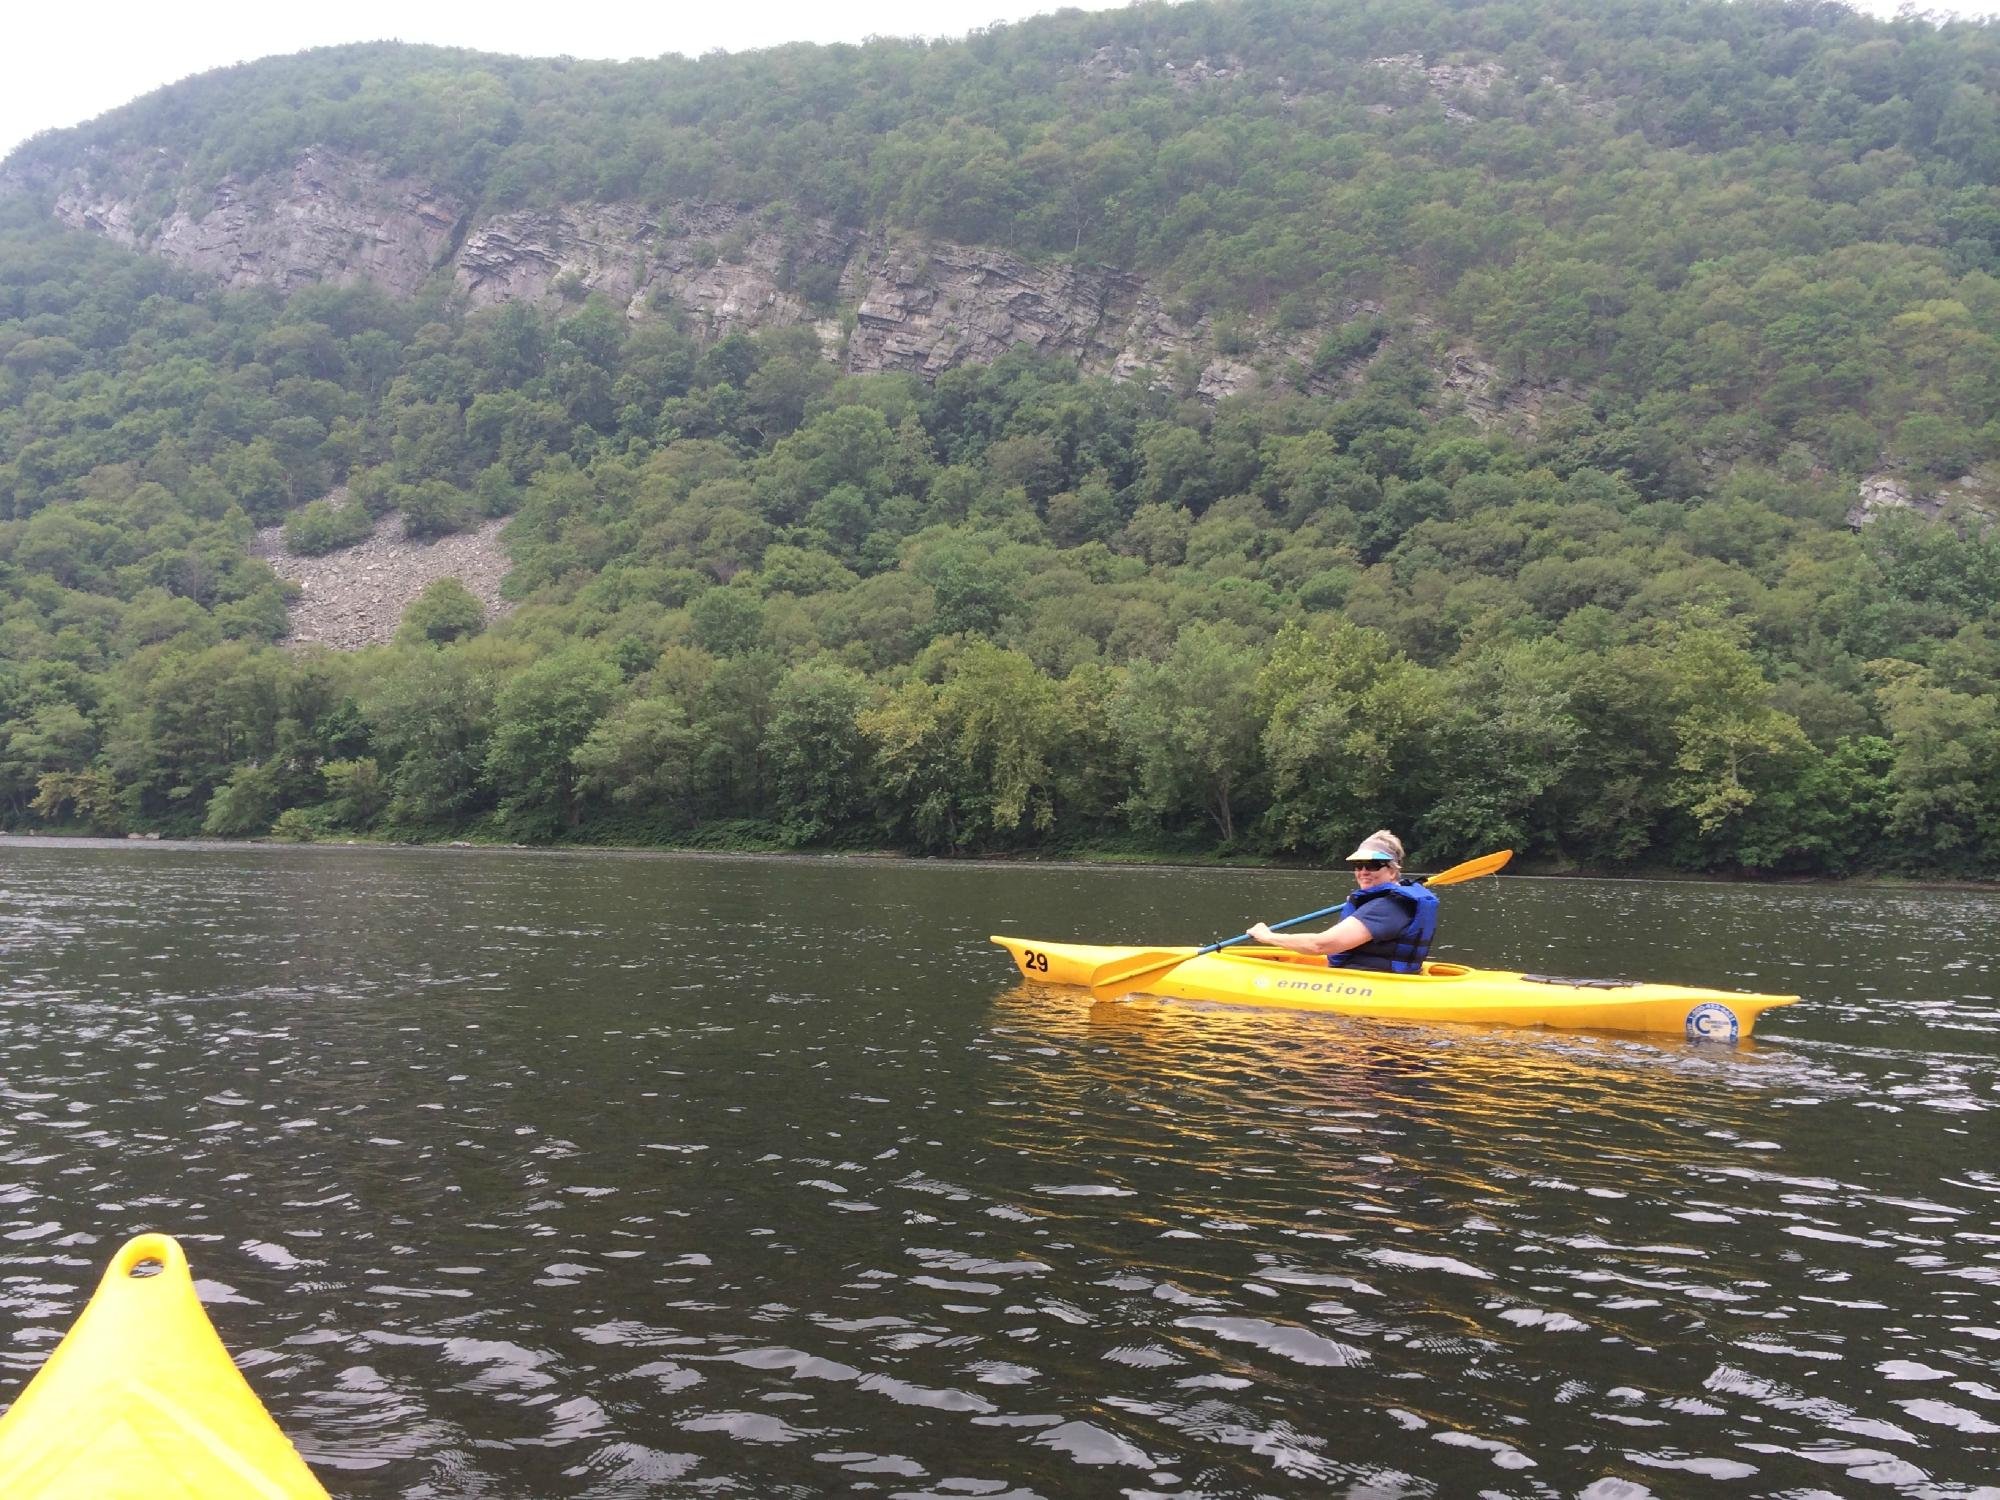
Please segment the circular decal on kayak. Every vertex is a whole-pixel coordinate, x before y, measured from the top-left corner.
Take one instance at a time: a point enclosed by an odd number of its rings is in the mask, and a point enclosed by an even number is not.
[[[1736,1041],[1739,1035],[1739,1022],[1734,1012],[1728,1006],[1714,1002],[1703,1002],[1688,1012],[1685,1022],[1685,1031],[1688,1039],[1694,1041]]]

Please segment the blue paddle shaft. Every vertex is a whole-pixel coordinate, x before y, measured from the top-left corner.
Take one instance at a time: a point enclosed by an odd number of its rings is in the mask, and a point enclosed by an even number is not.
[[[1342,910],[1342,904],[1312,912],[1269,925],[1273,931],[1283,930],[1336,914]],[[1216,942],[1197,950],[1197,955],[1208,953],[1251,940],[1250,934],[1246,933]]]

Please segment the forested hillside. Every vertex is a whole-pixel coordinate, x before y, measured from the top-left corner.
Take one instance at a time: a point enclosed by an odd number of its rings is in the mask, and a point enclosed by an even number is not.
[[[1059,16],[930,47],[898,41],[621,65],[522,60],[392,46],[329,49],[207,75],[21,149],[11,166],[32,180],[73,168],[136,193],[143,218],[206,202],[216,181],[280,169],[309,144],[363,153],[482,210],[591,201],[730,203],[1110,264],[1146,274],[1184,320],[1208,315],[1225,350],[1272,325],[1322,334],[1319,361],[1334,367],[1419,314],[1475,339],[1512,375],[1582,381],[1599,401],[1573,418],[1598,460],[1660,468],[1682,492],[1702,482],[1695,460],[1772,459],[1794,442],[1835,467],[1866,468],[1883,448],[1947,478],[1984,453],[2000,380],[2000,315],[1987,274],[2000,254],[2000,39],[1985,27],[1872,22],[1832,4],[1247,0]],[[1355,300],[1381,304],[1384,321],[1346,327]],[[832,292],[803,265],[809,299]]]
[[[197,79],[15,154],[0,215],[0,816],[11,827],[910,848],[1332,855],[1386,821],[1432,866],[1507,843],[1550,863],[1802,872],[2000,870],[2000,530],[1962,503],[1848,525],[1859,479],[1890,473],[1918,492],[2000,457],[2000,122],[1992,105],[2000,46],[1984,28],[1865,21],[1831,5],[1409,4],[1200,4],[1041,20],[942,46],[894,42],[610,67],[374,46],[304,54]],[[586,296],[472,311],[444,279],[413,299],[362,286],[223,293],[147,256],[49,222],[45,183],[83,168],[174,206],[316,143],[365,154],[483,204],[712,199],[1143,272],[1222,352],[1288,329],[1317,352],[1220,403],[1196,399],[1192,378],[1109,382],[1027,354],[919,380],[842,374],[810,326],[712,339],[670,304],[627,311]],[[285,587],[245,550],[253,526],[282,521],[299,549],[335,550],[391,510],[418,536],[508,514],[516,612],[491,628],[447,586],[413,607],[399,644],[350,655],[284,650]],[[1444,340],[1470,341],[1514,376],[1579,392],[1529,425],[1483,423],[1439,383]]]

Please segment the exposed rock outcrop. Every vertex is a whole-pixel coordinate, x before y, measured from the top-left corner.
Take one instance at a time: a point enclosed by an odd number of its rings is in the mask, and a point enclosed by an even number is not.
[[[1547,412],[1559,406],[1574,406],[1585,399],[1585,392],[1577,383],[1561,378],[1542,384],[1508,379],[1488,360],[1474,350],[1459,348],[1445,353],[1439,373],[1440,387],[1446,396],[1461,403],[1467,415],[1483,427],[1497,427],[1515,431],[1533,431]]]
[[[1587,96],[1548,74],[1532,80],[1515,80],[1501,63],[1490,59],[1466,63],[1430,62],[1419,52],[1370,58],[1367,65],[1417,85],[1438,102],[1446,118],[1464,124],[1477,118],[1467,108],[1485,105],[1496,89],[1505,82],[1515,82],[1523,92],[1540,89],[1561,97],[1573,108],[1584,114],[1607,115],[1614,109],[1610,101]],[[1395,105],[1377,104],[1366,106],[1371,113],[1386,115],[1395,113]]]
[[[1370,66],[1420,83],[1440,103],[1446,118],[1467,123],[1476,118],[1461,107],[1459,101],[1482,101],[1506,75],[1499,63],[1488,61],[1469,65],[1429,64],[1421,52],[1370,58]],[[1388,112],[1387,107],[1377,106],[1379,112]]]
[[[460,202],[417,179],[391,177],[369,163],[318,147],[302,152],[288,173],[252,180],[225,178],[204,202],[149,224],[135,199],[97,190],[86,176],[74,173],[56,191],[53,212],[59,221],[165,257],[233,288],[267,285],[284,292],[320,282],[348,283],[368,279],[407,297],[416,290],[448,254],[466,209]]]
[[[1884,468],[1866,476],[1858,483],[1856,503],[1848,510],[1847,523],[1856,530],[1889,512],[1901,510],[1913,512],[1930,521],[1936,521],[1954,512],[1980,525],[2000,522],[2000,478],[1980,469],[1943,484],[1924,486],[1908,473]]]
[[[1010,254],[948,244],[877,241],[861,271],[857,324],[845,362],[854,370],[908,370],[932,377],[960,363],[992,361],[1017,345],[1074,359],[1092,373],[1155,371],[1162,361],[1146,357],[1168,324],[1164,310],[1139,278],[1105,268],[1059,263],[1036,265]],[[1190,346],[1197,328],[1168,334],[1174,347]]]
[[[94,184],[179,174],[177,163],[128,161],[118,171],[74,169],[45,184],[59,220],[165,257],[232,287],[268,285],[285,292],[313,283],[370,280],[405,296],[439,273],[448,274],[473,306],[606,298],[635,318],[672,305],[707,339],[773,326],[810,326],[830,358],[852,373],[909,372],[930,379],[960,365],[993,361],[1018,346],[1073,361],[1085,372],[1150,383],[1213,401],[1279,378],[1325,393],[1359,376],[1365,360],[1338,371],[1311,371],[1318,330],[1238,329],[1221,349],[1210,317],[1176,311],[1141,275],[888,231],[865,231],[802,215],[685,201],[660,210],[624,201],[474,216],[451,194],[323,147],[303,151],[288,171],[250,181],[227,178],[202,202],[150,220],[137,191],[111,192]],[[1460,395],[1477,421],[1532,428],[1548,393],[1503,382],[1473,354],[1462,353],[1441,370],[1447,395]],[[1175,70],[1209,83],[1227,77],[1233,60]],[[1107,52],[1092,62],[1111,75],[1135,60]],[[1352,319],[1372,305],[1328,309],[1329,324]],[[1449,81],[1464,89],[1487,79],[1477,77]]]
[[[1198,347],[1210,333],[1205,319],[1183,328],[1141,278],[1109,268],[1034,262],[1008,252],[841,228],[826,221],[746,213],[724,205],[683,203],[658,216],[626,204],[585,205],[540,214],[495,216],[471,234],[455,260],[457,281],[475,305],[599,293],[634,314],[668,304],[681,308],[708,338],[752,328],[809,324],[849,372],[905,371],[932,378],[961,364],[992,361],[1019,345],[1074,360],[1087,371],[1142,378],[1159,374],[1173,354]],[[799,289],[814,270],[854,314],[851,328],[805,300]],[[1242,375],[1223,381],[1236,389]]]
[[[406,538],[399,518],[393,514],[380,519],[370,537],[351,547],[317,557],[294,556],[284,549],[280,527],[259,531],[250,550],[302,591],[289,610],[291,632],[283,644],[294,647],[317,643],[347,651],[392,640],[406,608],[432,581],[454,576],[485,605],[489,623],[511,611],[512,605],[500,598],[499,585],[512,565],[498,537],[506,521],[493,520],[474,530],[422,543]]]
[[[1239,76],[1243,67],[1239,59],[1232,57],[1216,60],[1197,58],[1189,62],[1159,61],[1151,63],[1138,47],[1107,45],[1100,48],[1088,59],[1070,71],[1095,83],[1113,83],[1156,72],[1181,89],[1198,88]]]
[[[469,233],[453,260],[454,279],[475,307],[522,300],[541,302],[596,293],[637,315],[663,300],[683,307],[707,336],[718,337],[737,330],[820,320],[797,289],[815,267],[837,277],[854,258],[863,236],[819,219],[776,219],[723,205],[684,202],[658,214],[628,202],[569,206],[545,212],[496,214]]]

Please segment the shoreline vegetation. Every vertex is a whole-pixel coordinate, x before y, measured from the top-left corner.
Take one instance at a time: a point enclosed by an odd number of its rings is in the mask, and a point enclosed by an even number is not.
[[[0,846],[162,850],[223,853],[268,849],[311,849],[324,852],[389,851],[673,858],[677,859],[830,862],[1097,870],[1205,870],[1328,875],[1333,884],[1346,880],[1342,866],[1267,857],[1076,851],[1057,853],[1010,852],[979,855],[928,854],[888,849],[738,848],[574,842],[530,844],[494,839],[415,840],[362,836],[309,840],[274,838],[230,839],[149,835],[108,836],[53,829],[0,832]],[[1600,871],[1517,859],[1493,878],[1648,883],[1741,884],[1904,890],[1952,890],[2000,893],[2000,880],[1930,879],[1879,872],[1843,876],[1758,874],[1753,872],[1686,872],[1662,866]]]

